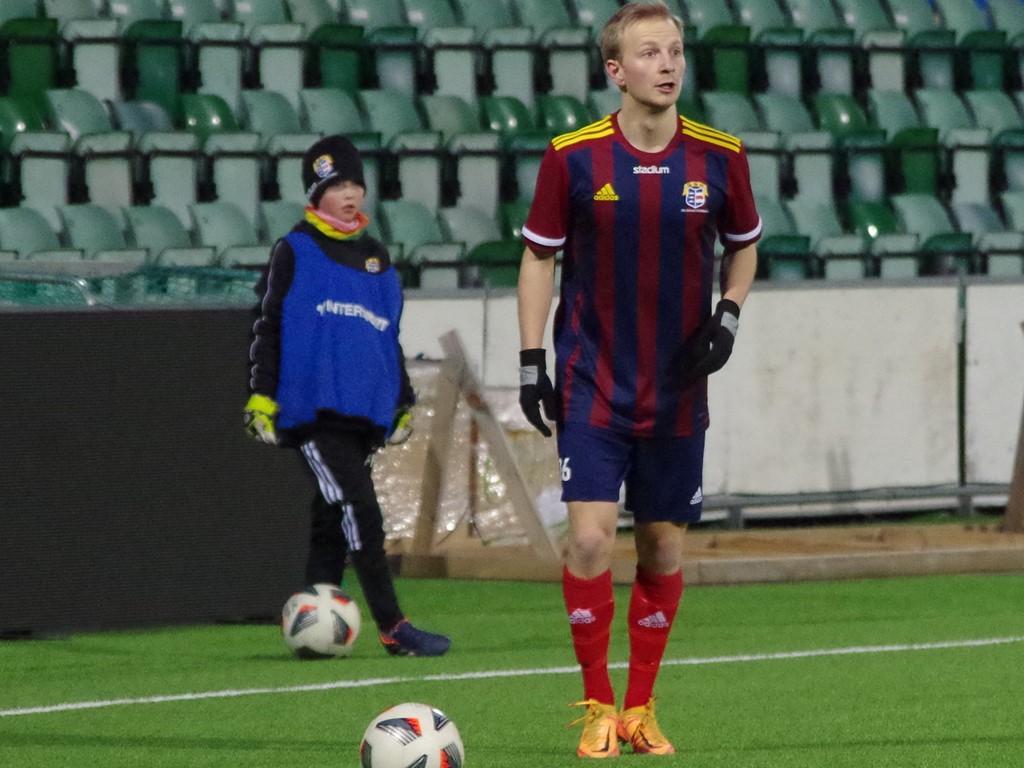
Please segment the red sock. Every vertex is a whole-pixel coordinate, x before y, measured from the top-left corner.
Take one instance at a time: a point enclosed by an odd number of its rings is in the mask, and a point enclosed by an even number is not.
[[[682,570],[670,575],[660,575],[647,572],[638,567],[632,591],[628,614],[628,630],[630,642],[629,676],[623,709],[646,705],[651,696],[683,590]]]
[[[576,658],[581,667],[584,687],[584,699],[592,699],[607,704],[614,704],[615,699],[608,672],[608,656],[610,629],[614,612],[614,598],[611,570],[593,579],[583,579],[571,574],[567,568],[563,568],[563,595],[569,620]]]

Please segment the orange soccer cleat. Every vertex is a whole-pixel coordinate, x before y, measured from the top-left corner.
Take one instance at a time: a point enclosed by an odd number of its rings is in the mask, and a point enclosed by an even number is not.
[[[618,735],[620,739],[631,744],[634,754],[674,754],[675,750],[673,746],[662,733],[657,723],[654,713],[654,698],[652,697],[646,705],[630,708],[622,711],[619,716]]]
[[[586,713],[580,718],[570,723],[569,727],[583,722],[583,732],[577,752],[578,757],[591,758],[617,757],[620,753],[617,736],[619,722],[615,706],[611,704],[604,704],[593,699],[589,699],[571,704],[570,706],[587,706]]]

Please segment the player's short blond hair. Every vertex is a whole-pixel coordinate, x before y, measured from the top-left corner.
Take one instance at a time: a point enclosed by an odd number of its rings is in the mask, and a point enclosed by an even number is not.
[[[661,19],[675,24],[682,38],[684,31],[683,21],[661,0],[655,2],[628,2],[608,20],[601,34],[600,45],[601,56],[603,61],[618,60],[621,53],[621,43],[623,34],[626,28],[640,21]]]

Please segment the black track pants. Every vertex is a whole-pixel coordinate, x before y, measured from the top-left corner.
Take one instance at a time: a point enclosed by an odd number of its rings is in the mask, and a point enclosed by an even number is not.
[[[373,619],[381,631],[387,631],[403,618],[397,599],[384,548],[385,539],[382,515],[371,476],[372,453],[361,433],[336,430],[321,430],[299,447],[315,482],[316,492],[313,498],[309,553],[306,570],[306,583],[341,584],[347,556],[351,559]]]

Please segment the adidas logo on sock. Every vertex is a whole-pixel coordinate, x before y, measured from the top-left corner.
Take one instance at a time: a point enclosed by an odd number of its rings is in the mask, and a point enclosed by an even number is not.
[[[661,629],[670,627],[670,624],[662,610],[657,612],[641,619],[637,621],[637,625],[649,628],[657,628]]]
[[[606,183],[597,191],[593,197],[594,201],[618,201],[619,197],[615,192],[611,184],[612,183]]]
[[[569,614],[569,622],[571,625],[580,624],[587,624],[594,623],[596,619],[590,610],[577,608]]]

